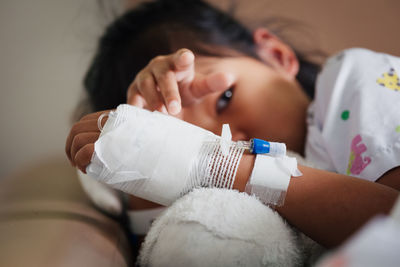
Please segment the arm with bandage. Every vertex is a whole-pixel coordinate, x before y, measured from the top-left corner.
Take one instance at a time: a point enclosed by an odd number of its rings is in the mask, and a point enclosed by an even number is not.
[[[170,116],[157,112],[152,112],[129,105],[120,105],[117,110],[111,112],[99,139],[95,144],[94,153],[86,170],[89,175],[116,188],[139,197],[164,205],[168,206],[179,197],[196,187],[215,187],[232,189],[238,166],[244,150],[254,153],[263,153],[256,158],[251,178],[247,186],[247,191],[258,195],[264,203],[274,205],[281,205],[291,176],[297,176],[301,175],[297,168],[296,159],[287,157],[285,145],[256,139],[247,142],[243,141],[233,142],[228,125],[225,125],[222,136],[218,136],[206,130]],[[270,174],[271,179],[263,179],[266,168]]]
[[[340,243],[370,218],[379,213],[388,213],[393,205],[398,195],[398,191],[386,186],[346,176],[319,170],[299,165],[302,176],[290,179],[296,173],[296,164],[289,158],[279,161],[277,157],[247,153],[243,154],[244,149],[238,143],[226,141],[210,132],[180,120],[157,112],[151,112],[127,105],[121,105],[117,110],[110,112],[99,139],[98,119],[102,113],[91,114],[73,127],[67,141],[67,152],[73,164],[97,179],[123,191],[163,204],[169,204],[195,187],[215,187],[236,189],[243,192],[251,185],[266,189],[255,191],[259,198],[272,200],[275,193],[274,188],[277,182],[288,186],[283,206],[276,207],[277,211],[292,224],[317,241],[326,246],[333,246]],[[81,136],[77,142],[75,136]],[[281,193],[287,189],[281,187]]]

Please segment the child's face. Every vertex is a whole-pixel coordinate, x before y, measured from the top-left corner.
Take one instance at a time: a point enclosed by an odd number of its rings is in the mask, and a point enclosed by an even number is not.
[[[262,62],[249,57],[220,57],[222,58],[198,56],[195,62],[196,72],[204,74],[218,72],[228,72],[234,75],[235,81],[231,91],[224,94],[216,93],[208,95],[198,102],[190,106],[183,108],[179,117],[189,122],[209,130],[217,134],[221,133],[222,124],[229,123],[234,140],[246,140],[254,137],[272,141],[285,142],[289,149],[302,153],[304,145],[306,126],[306,111],[309,100],[295,79],[280,71],[272,68]]]

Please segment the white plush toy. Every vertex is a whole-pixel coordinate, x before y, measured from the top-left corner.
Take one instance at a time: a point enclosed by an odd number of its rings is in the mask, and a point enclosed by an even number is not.
[[[146,266],[242,266],[303,266],[310,251],[297,231],[293,230],[277,213],[266,206],[253,196],[235,191],[223,189],[210,189],[202,188],[197,189],[178,200],[161,215],[153,224],[142,246],[139,258],[139,266]]]

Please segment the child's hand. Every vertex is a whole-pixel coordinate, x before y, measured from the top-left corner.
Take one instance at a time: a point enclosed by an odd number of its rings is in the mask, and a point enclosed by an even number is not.
[[[163,56],[159,56],[153,59],[144,69],[139,72],[130,86],[127,93],[127,103],[140,107],[152,110],[157,110],[175,115],[179,113],[182,105],[188,105],[208,94],[214,92],[222,91],[227,89],[234,83],[234,76],[228,73],[218,72],[205,75],[195,72],[195,58],[193,53],[187,49],[181,49],[173,54]]]
[[[109,111],[101,111],[84,116],[81,120],[74,124],[70,131],[66,141],[66,148],[65,146],[66,153],[72,165],[78,167],[82,172],[86,173],[86,168],[89,164],[91,160],[94,149],[94,144],[98,139],[100,134],[100,130],[98,127],[98,119],[100,115]],[[101,120],[102,125],[104,125],[107,117]]]

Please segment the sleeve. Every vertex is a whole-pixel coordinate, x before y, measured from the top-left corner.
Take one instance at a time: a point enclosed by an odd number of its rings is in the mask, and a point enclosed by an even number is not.
[[[306,145],[306,155],[308,160],[318,162],[324,169],[374,181],[387,171],[400,165],[400,83],[399,79],[400,69],[400,58],[357,48],[346,50],[328,60],[317,80],[316,89],[316,97],[309,110],[310,117],[308,129],[309,133]]]

